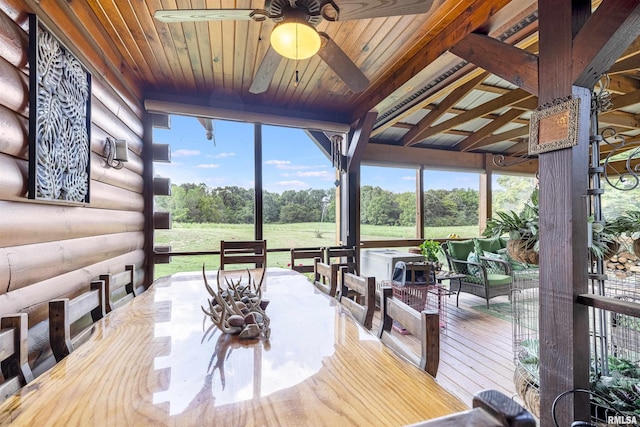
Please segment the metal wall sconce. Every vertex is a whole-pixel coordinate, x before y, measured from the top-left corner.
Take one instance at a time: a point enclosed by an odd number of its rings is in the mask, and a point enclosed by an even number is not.
[[[123,163],[128,161],[128,145],[126,140],[118,140],[111,137],[107,137],[105,143],[103,156],[105,159],[107,167],[108,166],[116,169],[120,169],[124,166]]]

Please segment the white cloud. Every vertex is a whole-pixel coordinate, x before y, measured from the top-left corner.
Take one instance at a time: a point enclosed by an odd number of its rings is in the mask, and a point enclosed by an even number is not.
[[[217,168],[221,165],[218,164],[200,164],[196,166],[199,168],[210,169]]]
[[[290,161],[284,160],[268,160],[264,163],[267,165],[275,165],[277,168],[282,169],[286,168],[287,167],[285,166],[290,164]]]
[[[307,188],[308,186],[305,182],[297,180],[291,180],[289,181],[278,181],[274,183],[275,186],[282,187],[287,187],[289,188],[294,187],[298,187]]]
[[[316,171],[298,172],[294,176],[301,177],[305,177],[324,178],[333,178],[333,175],[328,172],[330,171],[324,170],[320,171]]]
[[[403,175],[402,180],[411,181],[415,181],[415,176],[404,176]]]
[[[234,152],[224,152],[222,153],[217,154],[211,157],[215,158],[223,158],[232,157],[236,155]]]
[[[198,156],[202,153],[198,150],[179,149],[181,150],[177,150],[172,153],[172,156],[177,157]]]

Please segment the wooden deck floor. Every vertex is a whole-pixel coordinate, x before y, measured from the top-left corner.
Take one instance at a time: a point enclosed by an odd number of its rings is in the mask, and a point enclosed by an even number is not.
[[[442,386],[457,396],[470,407],[473,395],[480,390],[489,389],[498,390],[522,404],[517,395],[513,380],[512,323],[471,308],[483,304],[483,299],[467,294],[461,294],[459,308],[455,304],[455,296],[449,297],[446,302],[447,318],[446,327],[441,334],[441,349],[439,370],[436,379]],[[507,296],[491,299],[491,303],[507,302]],[[413,336],[407,335],[406,340],[417,348],[417,341]],[[379,323],[379,311],[376,311],[373,329],[377,330]]]

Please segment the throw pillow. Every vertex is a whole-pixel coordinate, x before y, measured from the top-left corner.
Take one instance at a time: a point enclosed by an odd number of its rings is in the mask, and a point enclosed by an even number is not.
[[[468,274],[473,275],[479,275],[480,273],[480,269],[479,267],[474,265],[468,264],[467,267],[468,270]],[[467,261],[470,262],[478,263],[480,262],[479,257],[475,252],[470,252],[467,258]]]
[[[505,253],[497,253],[486,251],[484,251],[483,254],[484,257],[509,262],[508,255]],[[504,272],[504,266],[497,262],[489,260],[486,261],[490,269],[497,271]]]

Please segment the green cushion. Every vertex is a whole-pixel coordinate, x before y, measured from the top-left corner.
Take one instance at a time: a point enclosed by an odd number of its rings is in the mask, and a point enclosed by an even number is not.
[[[459,241],[447,241],[450,256],[455,259],[462,260],[467,260],[469,253],[474,251],[474,241],[471,239],[467,240]]]
[[[489,273],[491,274],[487,274],[488,285],[491,286],[507,285],[511,283],[513,281],[512,280],[511,276],[502,274],[493,274]]]
[[[482,254],[486,251],[487,252],[497,253],[501,249],[503,248],[501,240],[498,238],[474,238],[475,252]]]

